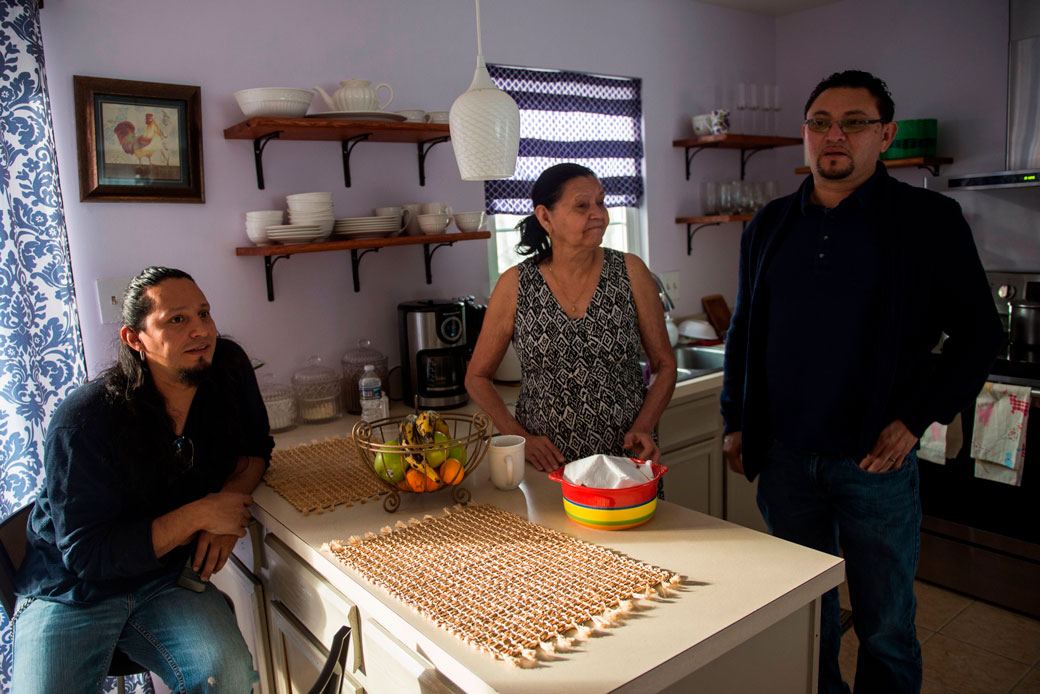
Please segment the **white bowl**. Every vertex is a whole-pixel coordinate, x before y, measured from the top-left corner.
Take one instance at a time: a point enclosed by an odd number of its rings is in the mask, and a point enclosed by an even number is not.
[[[306,114],[314,95],[312,91],[303,89],[269,87],[246,89],[235,92],[234,96],[242,112],[248,117],[258,117],[262,116],[277,117],[300,117]]]
[[[423,232],[430,235],[444,233],[451,220],[450,216],[446,214],[435,213],[433,214],[423,214],[417,215],[418,223]]]
[[[291,201],[288,205],[289,212],[330,212],[333,208],[332,203],[328,202]]]
[[[332,192],[308,192],[306,193],[291,194],[286,196],[287,200],[291,202],[300,201],[325,201],[331,203],[332,197]]]
[[[485,221],[487,215],[483,210],[479,211],[456,213],[454,219],[456,225],[460,231],[469,233],[478,231]]]

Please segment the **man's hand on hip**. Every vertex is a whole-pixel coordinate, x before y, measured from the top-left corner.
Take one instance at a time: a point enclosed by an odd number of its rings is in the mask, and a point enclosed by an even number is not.
[[[192,567],[198,573],[203,581],[208,581],[212,574],[221,570],[229,557],[238,539],[236,535],[218,535],[205,531],[201,531],[198,536],[196,550],[193,558]]]
[[[905,457],[913,448],[918,440],[900,420],[895,420],[883,429],[871,451],[859,464],[861,468],[869,472],[884,472],[893,468],[897,470],[902,467]]]
[[[730,469],[735,472],[740,474],[744,474],[744,470],[742,458],[742,432],[732,432],[729,434],[725,435],[723,442],[723,455]]]

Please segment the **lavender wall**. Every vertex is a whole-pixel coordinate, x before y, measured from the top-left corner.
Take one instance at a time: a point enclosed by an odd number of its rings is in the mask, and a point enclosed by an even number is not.
[[[954,157],[955,163],[943,169],[943,175],[1004,170],[1005,158],[1007,79],[1008,5],[1002,0],[881,0],[869,3],[848,0],[783,17],[776,22],[776,69],[783,91],[792,107],[783,113],[789,129],[797,128],[803,102],[816,83],[831,72],[852,68],[868,70],[886,79],[896,103],[896,119],[937,118],[939,123],[938,154]],[[960,203],[972,227],[983,262],[988,269],[1040,269],[1040,197],[1034,188],[1011,191],[964,191],[950,194]],[[802,163],[801,154],[788,149],[778,155],[778,174],[793,182],[792,168]],[[920,185],[926,173],[917,169],[901,169],[891,172],[902,180]]]
[[[290,3],[271,0],[185,1],[172,5],[155,2],[53,0],[42,11],[43,34],[75,278],[90,373],[108,362],[117,337],[115,326],[100,323],[95,280],[131,275],[150,263],[189,269],[210,298],[219,327],[239,340],[283,381],[312,352],[337,365],[343,351],[365,336],[397,363],[396,304],[404,300],[487,292],[487,250],[484,242],[466,242],[438,252],[433,261],[433,286],[425,285],[421,248],[385,249],[361,261],[361,294],[352,293],[347,252],[295,256],[275,267],[276,302],[266,302],[261,259],[235,257],[234,247],[247,244],[241,216],[245,210],[283,207],[285,193],[333,190],[337,216],[364,215],[377,205],[443,200],[460,210],[480,208],[483,199],[482,184],[461,182],[449,145],[438,145],[427,159],[428,186],[419,188],[414,146],[359,143],[352,156],[353,188],[343,187],[339,149],[335,143],[271,142],[264,153],[266,191],[256,189],[250,142],[223,140],[222,129],[243,119],[231,95],[237,89],[258,86],[330,87],[341,79],[357,77],[389,82],[396,92],[393,108],[447,109],[471,80],[475,54],[474,7],[470,0],[432,3],[406,0],[310,0]],[[773,81],[774,19],[683,0],[632,3],[625,0],[530,0],[523,2],[484,1],[482,13],[486,58],[497,62],[643,77],[650,266],[657,271],[681,270],[679,313],[698,312],[700,296],[720,292],[733,299],[739,225],[700,232],[693,257],[686,258],[684,233],[673,218],[699,211],[697,185],[683,180],[683,151],[671,147],[671,139],[690,135],[688,116],[712,107],[716,82]],[[206,204],[79,203],[72,74],[202,86]],[[738,157],[732,153],[708,152],[697,157],[697,177],[735,178]],[[758,162],[766,170],[770,153]]]

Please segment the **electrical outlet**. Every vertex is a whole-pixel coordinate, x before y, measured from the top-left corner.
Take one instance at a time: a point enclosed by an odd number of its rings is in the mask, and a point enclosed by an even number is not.
[[[121,323],[121,307],[122,295],[132,278],[124,277],[122,278],[112,278],[100,279],[96,280],[100,313],[102,323]]]
[[[668,271],[660,274],[661,279],[665,287],[666,292],[672,297],[673,301],[676,300],[679,294],[679,271]]]

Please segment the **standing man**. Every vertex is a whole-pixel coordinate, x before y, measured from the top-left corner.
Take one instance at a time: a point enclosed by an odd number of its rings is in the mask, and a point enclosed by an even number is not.
[[[99,692],[116,648],[161,677],[172,691],[247,693],[258,677],[229,605],[207,579],[222,567],[250,519],[251,493],[263,475],[273,447],[265,409],[249,359],[238,345],[218,336],[206,297],[187,273],[169,268],[149,267],[132,280],[124,296],[118,362],[97,379],[80,387],[58,407],[48,427],[44,456],[45,481],[28,523],[26,555],[16,578],[17,606],[13,618],[14,692]]]
[[[796,193],[770,202],[750,223],[742,236],[737,301],[728,335],[721,407],[725,423],[724,456],[732,470],[759,479],[758,504],[773,535],[844,558],[855,627],[860,643],[855,685],[856,694],[918,692],[922,681],[920,647],[916,637],[914,582],[919,550],[920,503],[916,449],[918,438],[933,421],[947,422],[972,402],[983,384],[1002,339],[1002,331],[970,230],[954,200],[894,180],[878,160],[896,136],[893,102],[884,81],[860,70],[835,73],[816,86],[806,104],[802,135],[811,173]],[[840,623],[837,589],[824,594],[821,621],[819,688],[821,694],[849,691],[839,673]],[[941,355],[931,354],[945,332]]]

